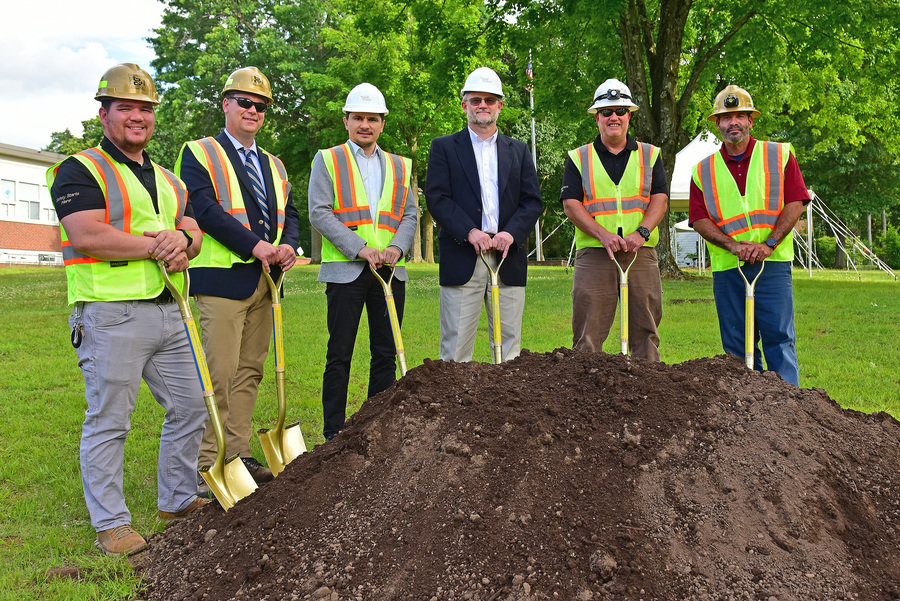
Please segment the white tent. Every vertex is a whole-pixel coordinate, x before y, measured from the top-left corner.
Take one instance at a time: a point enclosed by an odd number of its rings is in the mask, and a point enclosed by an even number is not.
[[[719,150],[720,142],[710,131],[703,131],[677,153],[672,179],[670,184],[669,207],[670,211],[687,211],[692,168],[701,160]]]

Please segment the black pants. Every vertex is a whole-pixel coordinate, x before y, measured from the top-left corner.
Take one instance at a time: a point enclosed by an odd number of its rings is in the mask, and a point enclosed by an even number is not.
[[[327,323],[329,334],[322,394],[325,439],[330,439],[344,427],[351,361],[363,306],[367,309],[371,357],[367,398],[387,389],[394,381],[396,376],[396,353],[383,288],[367,267],[353,282],[341,284],[329,282],[326,287],[327,309]],[[399,320],[402,325],[405,298],[405,282],[394,279],[391,285]],[[390,275],[389,268],[382,268],[378,273],[386,280]]]

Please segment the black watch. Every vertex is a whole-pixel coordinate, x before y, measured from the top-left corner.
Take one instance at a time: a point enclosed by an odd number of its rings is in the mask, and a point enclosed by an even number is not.
[[[776,249],[776,248],[778,244],[777,240],[773,237],[769,237],[765,242],[766,245],[773,250]]]
[[[647,228],[643,226],[637,226],[639,227],[635,230],[646,240],[644,241],[649,241],[649,239],[651,235],[651,231]]]
[[[179,229],[178,231],[179,231],[184,234],[184,235],[187,239],[187,244],[186,249],[191,247],[189,246],[191,246],[193,242],[193,238],[191,234],[187,231],[183,229]]]

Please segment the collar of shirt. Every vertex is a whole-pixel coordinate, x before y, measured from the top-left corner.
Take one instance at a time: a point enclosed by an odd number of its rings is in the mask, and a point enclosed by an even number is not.
[[[480,146],[483,144],[496,144],[497,139],[499,134],[499,130],[495,130],[495,132],[489,137],[485,139],[480,138],[477,133],[472,130],[471,128],[467,127],[473,146]]]
[[[610,152],[601,139],[599,133],[595,139],[594,146],[598,153],[603,153],[614,156],[618,156]],[[626,144],[623,152],[637,150],[637,141],[632,137],[630,133],[626,133]]]
[[[240,155],[240,150],[245,146],[227,131],[227,129],[223,129],[224,132],[233,145]],[[259,151],[254,139],[252,145],[248,148],[253,152],[254,156],[259,156]]]
[[[153,170],[150,158],[146,150],[142,150],[143,162],[144,163],[140,164],[126,156],[121,150],[112,143],[105,135],[99,146],[106,152],[116,161],[127,165],[133,165],[142,170]]]
[[[377,144],[374,151],[370,156],[366,156],[364,149],[352,141],[348,140],[349,145],[356,160],[363,182],[373,223],[377,223],[378,202],[381,196],[384,178],[383,169],[383,152]]]
[[[720,152],[726,162],[739,163],[749,160],[756,142],[756,140],[751,136],[747,147],[742,156],[738,159],[730,155],[727,151],[724,142],[721,146]]]

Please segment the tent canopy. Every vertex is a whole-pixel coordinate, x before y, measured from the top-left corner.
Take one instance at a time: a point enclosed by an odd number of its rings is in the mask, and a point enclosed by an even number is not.
[[[669,207],[671,211],[687,211],[692,168],[701,160],[719,150],[720,146],[719,140],[709,131],[703,131],[677,153],[670,189]]]

